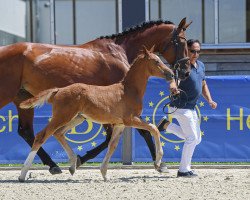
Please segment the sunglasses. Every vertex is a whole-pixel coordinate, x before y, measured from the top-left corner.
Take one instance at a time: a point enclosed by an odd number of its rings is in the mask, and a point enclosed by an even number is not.
[[[193,54],[198,53],[196,54],[200,54],[200,50],[196,51],[197,50],[191,50],[189,51]]]

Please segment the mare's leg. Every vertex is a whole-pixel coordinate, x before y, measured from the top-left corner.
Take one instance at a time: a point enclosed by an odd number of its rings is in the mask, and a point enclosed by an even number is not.
[[[77,168],[84,163],[89,160],[94,158],[101,152],[108,147],[108,144],[111,138],[112,130],[113,130],[111,125],[103,125],[106,131],[106,137],[105,141],[98,146],[93,149],[89,151],[87,151],[87,153],[83,156],[82,157],[78,155],[77,166]]]
[[[21,137],[28,143],[31,148],[32,146],[35,138],[34,134],[33,125],[34,109],[20,109],[19,106],[20,103],[25,100],[32,97],[32,95],[26,91],[22,89],[21,89],[18,94],[14,101],[15,104],[17,108],[18,114],[18,132]],[[57,165],[45,151],[41,146],[37,153],[44,165],[48,165],[49,167],[49,172],[52,174],[59,174],[63,172],[61,170]]]
[[[143,137],[147,144],[151,154],[153,161],[155,161],[156,157],[155,145],[153,141],[152,137],[149,131],[141,129],[137,129],[137,130],[142,137]]]
[[[156,126],[152,124],[149,124],[145,122],[141,119],[137,117],[133,117],[135,118],[129,119],[130,120],[126,121],[125,126],[130,126],[136,128],[143,129],[148,131],[153,135],[155,142],[156,156],[155,163],[155,167],[158,168],[160,167],[161,161],[163,154],[163,152],[160,140],[160,133]]]
[[[108,150],[104,159],[101,165],[101,168],[100,168],[102,175],[104,179],[104,181],[107,181],[107,176],[106,178],[108,164],[110,159],[118,144],[119,140],[120,137],[123,130],[124,130],[125,126],[121,125],[117,126],[114,126],[113,131],[111,138],[111,139],[108,146]]]

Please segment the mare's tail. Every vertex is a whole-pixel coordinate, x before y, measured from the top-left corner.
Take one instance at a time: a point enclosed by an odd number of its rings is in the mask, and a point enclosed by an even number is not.
[[[37,95],[31,98],[24,101],[20,104],[20,108],[27,109],[37,107],[39,106],[40,107],[45,103],[49,101],[49,99],[55,95],[58,91],[60,89],[56,88],[52,88],[54,89],[49,89],[41,92]]]

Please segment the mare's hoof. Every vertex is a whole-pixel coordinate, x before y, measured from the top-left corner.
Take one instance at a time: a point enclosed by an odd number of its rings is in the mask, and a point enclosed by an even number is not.
[[[81,158],[78,154],[77,156],[76,169],[77,169],[82,165],[81,160]]]
[[[62,173],[61,169],[57,166],[53,167],[50,167],[49,172],[53,175],[57,174],[61,174]]]
[[[73,176],[76,170],[75,166],[71,166],[69,169],[70,174]]]
[[[165,163],[161,163],[160,166],[157,166],[154,162],[154,166],[156,170],[160,173],[169,173],[169,171],[166,164]]]
[[[24,179],[19,176],[18,179],[18,181],[22,183],[25,182],[25,177]]]

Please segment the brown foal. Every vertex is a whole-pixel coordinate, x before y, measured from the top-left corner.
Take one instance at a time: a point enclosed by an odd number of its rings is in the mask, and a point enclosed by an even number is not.
[[[144,122],[140,117],[143,106],[143,97],[145,92],[147,81],[150,76],[154,76],[164,78],[169,81],[173,80],[173,73],[160,59],[157,55],[153,54],[153,48],[149,51],[143,46],[143,52],[135,59],[125,77],[121,82],[107,86],[100,86],[88,85],[81,83],[76,83],[63,88],[56,88],[43,91],[36,96],[21,103],[21,108],[28,109],[42,104],[48,102],[52,104],[52,118],[48,125],[40,132],[36,135],[34,143],[22,169],[19,181],[23,182],[37,152],[43,143],[52,135],[59,141],[67,153],[71,165],[68,171],[73,175],[76,169],[76,165],[77,157],[67,143],[64,134],[72,127],[77,125],[87,118],[102,124],[112,124],[114,128],[111,139],[108,146],[108,150],[101,166],[101,172],[105,182],[107,179],[106,175],[108,163],[117,145],[122,132],[125,126],[148,130],[153,136],[155,141],[156,153],[156,157],[155,166],[159,168],[163,152],[160,142],[160,134],[155,125]]]

